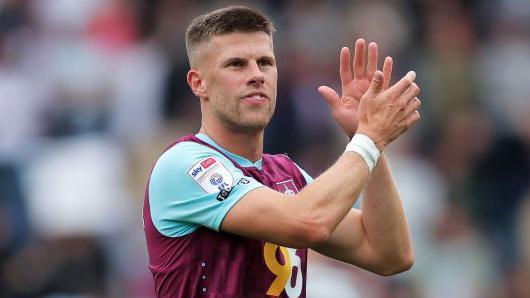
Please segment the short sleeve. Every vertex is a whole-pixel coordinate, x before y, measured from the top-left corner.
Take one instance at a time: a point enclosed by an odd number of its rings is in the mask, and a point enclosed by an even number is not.
[[[228,159],[220,153],[210,148],[194,142],[181,142],[171,148],[162,155],[156,163],[151,175],[149,185],[149,200],[152,222],[159,232],[166,236],[173,237],[183,236],[193,232],[202,226],[218,231],[225,216],[234,205],[248,192],[263,185],[251,177],[247,176]]]

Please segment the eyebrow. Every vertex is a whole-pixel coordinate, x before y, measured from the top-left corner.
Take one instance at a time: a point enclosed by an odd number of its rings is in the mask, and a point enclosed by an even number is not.
[[[264,59],[272,61],[270,62],[275,62],[275,58],[272,56],[266,55],[264,55],[260,57],[256,60],[260,60]]]
[[[222,60],[221,65],[225,66],[233,62],[242,61],[242,62],[246,62],[250,59],[239,57],[231,57],[224,60]],[[275,58],[272,56],[268,55],[264,55],[262,56],[261,56],[256,59],[257,61],[262,60],[268,60],[272,62],[275,62]]]
[[[248,60],[245,58],[235,57],[231,57],[222,61],[221,65],[225,66],[233,62],[237,62],[242,61],[240,62],[245,62]]]

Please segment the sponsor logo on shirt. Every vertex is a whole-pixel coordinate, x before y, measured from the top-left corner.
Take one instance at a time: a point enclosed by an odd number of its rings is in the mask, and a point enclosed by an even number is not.
[[[210,166],[216,162],[217,161],[213,158],[207,158],[207,159],[201,162],[201,166],[205,168],[206,169]]]
[[[227,197],[233,187],[234,179],[232,174],[223,164],[213,157],[208,157],[198,162],[189,169],[187,173],[204,191],[211,194],[220,192],[223,190],[228,190]]]
[[[203,171],[203,167],[201,166],[198,167],[193,169],[193,172],[192,170],[191,175],[192,177],[196,177],[197,175]]]

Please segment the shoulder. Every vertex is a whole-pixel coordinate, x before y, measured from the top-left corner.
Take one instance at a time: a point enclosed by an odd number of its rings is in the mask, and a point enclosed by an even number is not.
[[[166,174],[170,173],[179,174],[189,173],[193,177],[193,166],[197,165],[204,161],[205,165],[209,162],[207,158],[213,158],[217,161],[219,161],[226,166],[232,165],[232,162],[219,152],[211,148],[195,142],[189,141],[185,141],[176,144],[164,152],[159,158],[155,164],[150,178],[154,178],[161,174]]]
[[[224,155],[214,149],[195,142],[186,141],[178,143],[164,152],[156,163],[150,178],[148,190],[150,209],[154,225],[163,235],[174,237],[188,234],[194,231],[200,226],[204,226],[217,231],[223,218],[233,205],[246,193],[262,185],[249,177],[245,178],[248,183],[239,185],[238,182],[244,177],[244,173]]]
[[[209,193],[214,192],[218,187],[218,185],[208,183],[210,176],[218,174],[223,175],[228,178],[241,174],[239,169],[228,158],[218,151],[202,144],[191,141],[185,141],[176,144],[164,152],[160,157],[156,163],[151,174],[149,185],[150,192],[157,192],[156,190],[170,191],[174,192],[178,190],[181,194],[188,193],[196,194],[199,190],[198,187]]]
[[[211,148],[195,142],[191,141],[184,141],[176,144],[168,149],[160,156],[155,165],[155,168],[178,164],[184,164],[197,158],[200,158],[204,156],[214,155],[218,155],[223,157],[223,155]]]

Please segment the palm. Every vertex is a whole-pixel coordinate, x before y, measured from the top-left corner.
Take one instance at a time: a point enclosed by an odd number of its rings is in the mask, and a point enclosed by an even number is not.
[[[365,78],[354,79],[352,82],[344,86],[342,92],[343,92],[342,97],[346,100],[355,100],[357,104],[358,102],[368,89],[372,78],[365,77]]]
[[[334,90],[329,87],[324,86],[319,88],[319,91],[329,103],[333,117],[350,138],[354,135],[358,125],[357,114],[360,99],[368,89],[374,74],[377,69],[377,44],[371,43],[368,50],[368,61],[366,67],[364,58],[365,46],[365,41],[361,39],[356,41],[353,65],[353,73],[350,64],[350,54],[348,48],[342,48],[340,58],[340,73],[342,89],[342,96],[340,97]],[[392,66],[392,61],[388,56],[383,67],[383,74],[384,78],[383,89],[388,86],[390,78]]]
[[[362,79],[356,79],[343,86],[342,91],[341,103],[332,113],[334,118],[339,124],[348,136],[352,137],[357,129],[357,113],[360,99],[369,88],[370,81],[367,77]]]

